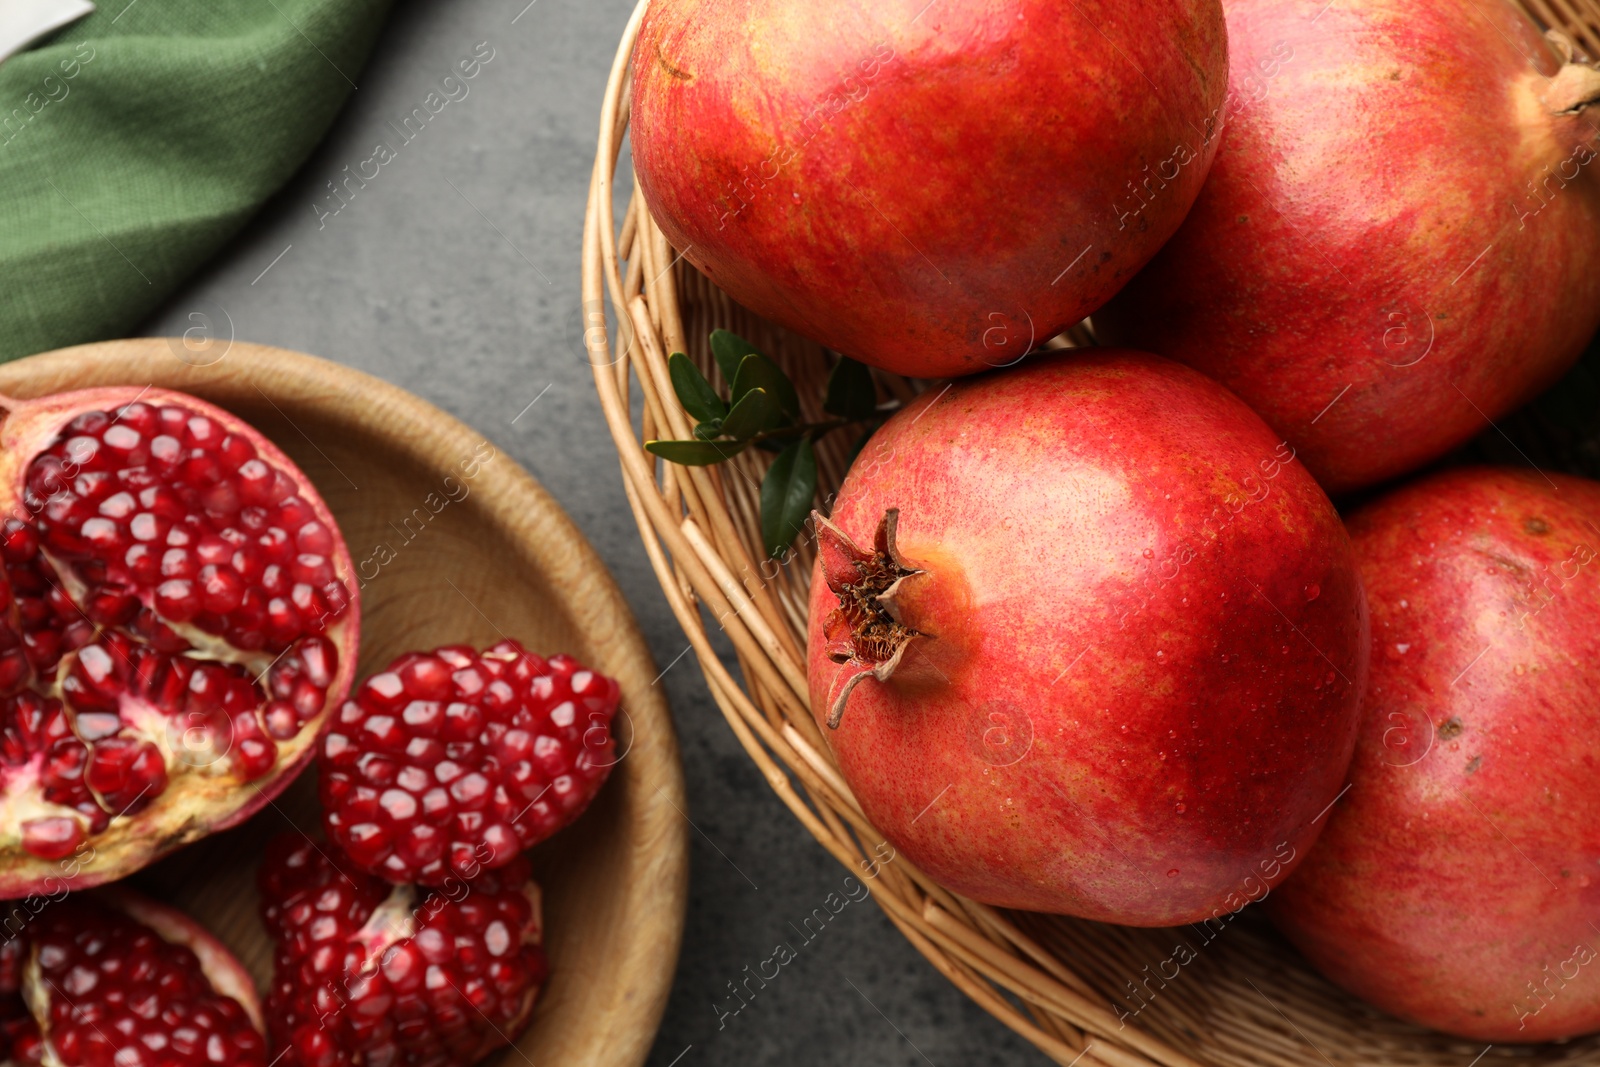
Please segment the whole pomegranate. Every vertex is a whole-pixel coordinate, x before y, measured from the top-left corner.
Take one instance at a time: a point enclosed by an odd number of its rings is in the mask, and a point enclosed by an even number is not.
[[[1188,220],[1157,258],[1094,321],[1103,339],[1150,349],[1197,367],[1234,390],[1297,449],[1303,462],[1334,495],[1404,473],[1450,450],[1550,384],[1575,360],[1600,321],[1600,184],[1590,172],[1597,134],[1586,103],[1600,96],[1600,72],[1569,62],[1510,0],[1445,0],[1417,5],[1365,0],[1309,5],[1293,0],[1225,0],[1232,67],[1229,104],[1216,165]]]
[[[318,846],[300,834],[284,834],[270,843],[259,877],[265,925],[277,944],[268,1016],[280,1067],[469,1067],[490,1052],[513,1042],[526,1024],[546,975],[539,890],[523,857],[469,883],[455,881],[443,891],[420,891],[412,885],[395,886],[355,870],[336,846]]]
[[[242,420],[194,397],[158,389],[101,388],[24,401],[0,400],[0,562],[0,898],[85,887],[124,876],[174,848],[245,819],[280,792],[309,760],[326,718],[348,691],[356,660],[358,612],[349,556],[333,519],[310,483],[286,456]]]
[[[1502,469],[1462,469],[1409,485],[1357,511],[1348,524],[1372,611],[1372,666],[1348,793],[1330,815],[1328,829],[1303,866],[1267,905],[1275,922],[1321,971],[1355,994],[1400,1017],[1482,1042],[1544,1041],[1600,1030],[1600,783],[1591,728],[1600,671],[1600,485],[1582,479]]]
[[[452,875],[468,879],[511,862],[518,854],[573,822],[598,792],[616,760],[611,724],[620,696],[618,683],[561,654],[544,660],[509,638],[480,653],[461,645],[405,655],[363,683],[341,710],[324,742],[319,765],[325,830],[358,867],[394,882],[440,883]]]
[[[50,902],[36,914],[15,907],[6,924],[9,937],[0,947],[0,1060],[22,1067],[211,1067],[221,1064],[267,1067],[261,1008],[249,975],[220,942],[182,913],[119,887]]]
[[[632,161],[649,211],[681,254],[744,306],[852,357],[891,370],[919,376],[956,375],[1008,364],[1104,303],[1170,237],[1190,208],[1212,161],[1226,80],[1225,26],[1218,0],[1024,0],[1006,5],[909,0],[733,0],[656,0],[647,9],[632,56]]]
[[[1144,353],[1097,349],[927,392],[889,420],[867,445],[839,492],[831,522],[819,519],[819,551],[810,604],[809,672],[813,712],[828,723],[839,767],[871,822],[919,866],[951,889],[986,903],[1136,925],[1169,925],[1230,913],[1262,895],[1304,855],[1345,778],[1367,664],[1367,615],[1345,533],[1328,499],[1261,420],[1224,389],[1193,371]]]

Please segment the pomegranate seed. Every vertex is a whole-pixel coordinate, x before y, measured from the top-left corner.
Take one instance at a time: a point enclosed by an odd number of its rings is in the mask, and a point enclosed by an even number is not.
[[[162,617],[173,622],[187,622],[199,612],[201,606],[192,581],[180,578],[163,581],[155,590],[155,607]]]
[[[178,439],[169,434],[160,434],[152,439],[150,443],[151,459],[164,471],[169,470],[182,460],[183,454],[183,446]]]
[[[245,590],[243,579],[229,567],[209,564],[201,568],[198,577],[199,589],[201,600],[207,612],[224,615],[242,605]]]
[[[277,740],[289,740],[299,732],[301,721],[294,708],[283,701],[273,701],[267,705],[263,718],[268,735]]]
[[[281,499],[277,505],[284,528],[293,531],[298,531],[308,523],[317,521],[313,510],[298,495],[292,494]]]
[[[234,752],[235,765],[241,778],[246,781],[251,781],[264,775],[272,769],[277,759],[277,746],[270,740],[263,738],[245,738],[236,745]]]
[[[387,832],[375,823],[363,822],[350,827],[343,837],[347,850],[354,861],[363,866],[369,866],[386,854],[389,843]]]
[[[79,469],[93,470],[101,458],[101,449],[100,442],[92,436],[75,436],[66,440],[61,450],[64,457]]]
[[[195,559],[187,549],[182,547],[171,547],[162,554],[160,572],[163,577],[172,578],[186,578],[194,576],[198,568]]]
[[[335,544],[335,537],[328,527],[318,520],[312,519],[299,526],[295,535],[295,543],[299,552],[322,556],[326,556],[332,551]]]
[[[504,642],[481,654],[455,647],[428,654],[408,654],[370,678],[342,708],[336,725],[324,739],[320,757],[321,789],[327,833],[359,866],[393,880],[437,884],[453,871],[465,877],[512,862],[519,853],[572,822],[598,791],[615,759],[610,725],[620,695],[616,683],[561,655],[547,662],[512,642]]]
[[[83,827],[73,818],[62,816],[54,816],[30,820],[22,824],[23,846],[32,854],[46,860],[59,860],[71,855],[85,839]]]
[[[236,471],[248,461],[255,459],[257,453],[255,447],[242,435],[229,433],[221,442],[219,453],[224,468],[230,472]]]

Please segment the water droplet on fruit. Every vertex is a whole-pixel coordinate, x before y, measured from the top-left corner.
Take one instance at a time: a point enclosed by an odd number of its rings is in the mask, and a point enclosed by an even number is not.
[[[1314,582],[1305,586],[1303,591],[1306,601],[1310,602],[1315,600],[1320,596],[1321,590],[1319,584]]]
[[[1170,877],[1176,877],[1180,873],[1178,868],[1172,868],[1167,871],[1167,875],[1170,879]]]
[[[799,203],[801,202],[801,195],[797,192],[793,192],[792,195],[794,202]]]
[[[1145,559],[1153,559],[1154,555],[1154,551],[1150,548],[1147,548],[1141,553]]]
[[[1120,732],[1125,733],[1129,732],[1129,726],[1126,724],[1122,724],[1120,727]]]
[[[1167,758],[1167,753],[1163,750],[1158,751],[1158,756],[1161,761],[1165,761]]]
[[[1186,804],[1180,801],[1176,803],[1175,808],[1176,813],[1181,815],[1187,811]]]
[[[1176,730],[1169,730],[1169,738],[1176,738]]]
[[[1498,573],[1497,568],[1490,566],[1486,568],[1486,574],[1490,575],[1494,575]]]

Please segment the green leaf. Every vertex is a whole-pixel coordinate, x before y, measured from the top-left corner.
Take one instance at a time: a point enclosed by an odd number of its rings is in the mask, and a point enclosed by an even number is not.
[[[747,391],[736,399],[732,408],[722,422],[722,433],[738,441],[743,441],[760,432],[778,428],[783,422],[782,414],[775,399],[766,390],[758,388]]]
[[[870,372],[866,366],[846,356],[842,356],[830,373],[826,387],[825,412],[836,416],[853,420],[863,420],[871,418],[875,412],[877,402],[875,386]]]
[[[747,340],[731,332],[723,329],[717,329],[710,334],[710,342],[713,354],[725,381],[731,385],[734,381],[740,364],[744,357],[757,351]]]
[[[686,466],[705,466],[717,464],[732,457],[748,447],[747,442],[718,442],[691,440],[652,440],[645,443],[645,449],[651,453],[673,463]]]
[[[722,435],[722,418],[718,418],[696,424],[694,432],[695,438],[701,440],[713,440]]]
[[[732,402],[737,404],[744,394],[754,389],[763,389],[773,397],[782,413],[790,419],[798,418],[800,410],[798,396],[794,386],[785,373],[773,362],[759,353],[752,353],[742,358],[732,382],[731,395]]]
[[[784,451],[775,459],[764,477],[760,492],[761,525],[764,544],[770,556],[777,558],[783,555],[802,531],[811,508],[816,488],[817,470],[813,446],[809,438],[802,438]]]
[[[670,378],[677,397],[686,411],[700,421],[719,419],[727,413],[727,405],[719,396],[697,366],[684,353],[673,353],[669,359]]]

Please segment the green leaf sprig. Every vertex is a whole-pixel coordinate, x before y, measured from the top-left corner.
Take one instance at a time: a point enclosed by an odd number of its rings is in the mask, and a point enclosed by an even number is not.
[[[802,530],[816,491],[817,469],[814,442],[831,431],[849,425],[868,424],[856,448],[860,448],[885,413],[879,412],[875,385],[867,366],[842,356],[827,379],[823,410],[832,418],[803,424],[797,390],[784,371],[742,337],[721,328],[710,335],[711,350],[724,380],[732,384],[725,399],[684,353],[673,353],[669,360],[670,379],[680,404],[697,422],[691,440],[647,440],[645,450],[670,462],[687,466],[706,466],[723,462],[754,446],[777,453],[761,484],[760,515],[764,547],[773,558],[783,557]]]

